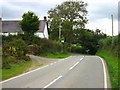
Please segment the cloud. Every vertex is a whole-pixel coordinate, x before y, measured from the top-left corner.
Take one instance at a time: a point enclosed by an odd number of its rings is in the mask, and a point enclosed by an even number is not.
[[[32,11],[38,15],[40,17],[44,17],[41,15],[45,14],[43,15],[47,15],[47,11],[50,9],[50,5],[43,4],[39,2],[40,3],[36,2],[9,2],[5,3],[2,7],[3,19],[20,19],[23,13],[30,10],[31,11]]]
[[[87,25],[85,26],[88,28],[95,30],[97,28],[102,30],[103,32],[109,34],[107,35],[112,35],[111,32],[112,34],[111,21],[111,14],[115,15],[114,16],[114,35],[117,35],[118,33],[118,0],[103,0],[105,1],[101,0],[97,1],[99,0],[85,0],[88,4],[88,8],[87,6],[88,12],[88,19],[89,21]]]
[[[92,22],[92,21],[87,24],[86,27],[89,29],[91,29],[95,31],[97,29],[99,29],[103,32],[109,35],[112,35],[112,21],[111,20],[107,18],[102,18],[104,19],[97,19],[96,21]],[[113,24],[114,28],[114,35],[117,35],[118,33],[118,21],[116,20],[115,19]]]
[[[109,1],[105,0],[105,2],[103,2],[103,0],[98,1],[100,2],[88,2],[88,8],[89,14],[88,12],[89,16],[89,19],[93,19],[94,20],[102,18],[109,18],[110,19],[111,18],[111,14],[113,14],[115,19],[119,18],[118,17],[118,4],[117,0],[115,1],[110,1],[112,0]]]
[[[50,10],[50,9],[55,7],[56,5],[60,4],[65,1],[67,0],[1,0],[0,3],[0,8],[2,4],[2,10],[0,10],[1,13],[2,11],[2,18],[4,19],[8,19],[6,20],[11,19],[9,20],[17,19],[21,19],[22,14],[27,11],[29,10],[34,12],[38,15],[40,19],[44,19],[42,18],[47,15],[48,10]],[[87,6],[88,13],[88,17],[87,15],[89,22],[89,24],[85,25],[88,27],[95,30],[97,28],[99,28],[103,30],[103,32],[105,32],[109,34],[110,35],[112,34],[108,31],[111,29],[111,14],[115,15],[114,16],[114,21],[117,28],[113,29],[116,31],[114,32],[118,32],[117,26],[118,14],[118,0],[83,0],[83,1],[88,3],[88,8]]]

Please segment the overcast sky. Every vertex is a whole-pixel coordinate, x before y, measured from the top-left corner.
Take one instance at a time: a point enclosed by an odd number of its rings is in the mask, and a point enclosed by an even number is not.
[[[111,22],[112,24],[111,19],[111,14],[115,15],[114,16],[114,35],[117,35],[118,33],[118,1],[120,0],[82,0],[87,3],[88,3],[87,9],[88,11],[88,17],[87,15],[88,21],[89,19],[87,26],[86,24],[86,28],[88,28],[94,30],[97,28],[102,30],[103,32],[109,34],[107,35],[112,35],[112,31],[111,26],[112,28]],[[23,14],[23,13],[29,10],[34,12],[38,15],[40,19],[43,19],[44,16],[47,16],[47,11],[59,4],[60,4],[65,1],[67,0],[30,0],[32,1],[28,0],[0,0],[0,13],[1,13],[0,17],[1,17],[5,20],[19,20],[23,18],[21,18]]]

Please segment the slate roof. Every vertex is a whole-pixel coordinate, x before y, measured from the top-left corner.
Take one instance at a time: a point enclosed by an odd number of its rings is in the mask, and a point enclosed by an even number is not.
[[[10,33],[17,32],[22,32],[22,30],[19,24],[19,21],[2,21],[0,19],[0,24],[2,22],[2,32],[6,32]],[[36,32],[43,32],[45,27],[46,21],[42,20],[40,20],[39,30]],[[1,25],[0,27],[1,29]]]

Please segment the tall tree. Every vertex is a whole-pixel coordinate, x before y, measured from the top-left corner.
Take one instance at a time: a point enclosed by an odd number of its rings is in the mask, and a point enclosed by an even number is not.
[[[53,23],[54,21],[54,24],[51,24],[51,29],[50,27],[51,32],[51,36],[52,36],[56,33],[53,34],[53,30],[54,32],[58,32],[58,31],[60,27],[60,25],[61,23],[62,25],[61,29],[62,31],[62,35],[64,36],[65,40],[65,42],[72,43],[74,35],[74,28],[84,28],[84,27],[87,22],[87,17],[86,19],[87,12],[86,8],[87,4],[82,1],[65,1],[67,2],[63,2],[61,5],[57,5],[54,9],[53,7],[52,9],[48,11],[50,23]],[[56,25],[56,23],[59,23],[60,23],[60,24],[57,24],[57,26]],[[54,20],[57,19],[57,21]],[[53,27],[58,27],[56,28]],[[54,39],[53,37],[52,39]],[[59,21],[61,22],[58,22]],[[56,35],[57,37],[57,34]]]
[[[39,24],[40,22],[38,16],[34,13],[30,11],[27,11],[29,12],[24,13],[22,17],[23,18],[20,22],[20,25],[25,34],[31,35],[35,35],[34,34],[38,29],[39,31]]]

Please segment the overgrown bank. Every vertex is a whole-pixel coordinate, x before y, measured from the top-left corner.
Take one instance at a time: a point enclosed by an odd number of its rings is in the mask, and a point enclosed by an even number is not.
[[[96,55],[101,56],[105,61],[107,65],[110,77],[110,81],[111,81],[112,88],[118,88],[118,75],[120,75],[120,73],[118,73],[118,58],[112,54],[112,53],[107,50],[101,50],[97,52]]]
[[[118,35],[113,37],[109,36],[104,39],[101,39],[99,42],[99,49],[97,53],[95,54],[102,57],[103,59],[104,57],[104,59],[107,64],[108,69],[110,77],[111,84],[113,89],[115,88],[119,89],[117,88],[120,88],[120,82],[119,84],[120,80],[120,76],[119,78],[120,72],[120,65],[119,67],[120,63],[120,35]]]
[[[15,36],[10,35],[8,36],[3,36],[3,42],[2,49],[3,47],[2,63],[2,78],[3,80],[17,75],[23,72],[27,69],[31,67],[32,62],[28,55],[26,54],[31,54],[39,56],[44,56],[50,58],[64,58],[68,56],[68,54],[67,53],[63,53],[64,51],[61,53],[60,50],[61,52],[61,47],[62,47],[60,43],[55,41],[51,41],[46,39],[42,39],[38,37],[34,36],[31,36],[30,38],[25,35],[20,35],[22,34]]]

